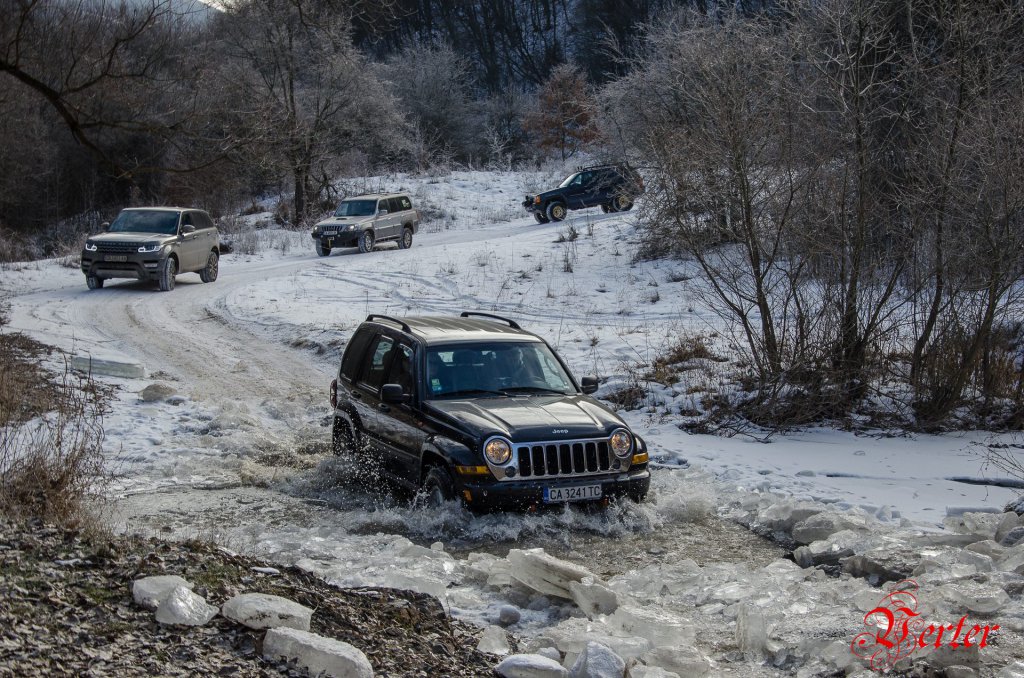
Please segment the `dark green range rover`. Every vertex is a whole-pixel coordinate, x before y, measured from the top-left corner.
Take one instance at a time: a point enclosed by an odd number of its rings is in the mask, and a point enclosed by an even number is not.
[[[561,359],[541,337],[521,329],[515,322],[487,314],[466,312],[460,317],[408,317],[368,316],[348,342],[337,378],[331,383],[334,452],[354,456],[358,464],[380,469],[393,483],[423,494],[434,503],[457,499],[474,509],[529,507],[570,502],[604,502],[622,495],[641,502],[650,485],[647,445],[613,412],[589,395],[597,389],[597,379],[589,376],[578,385]]]

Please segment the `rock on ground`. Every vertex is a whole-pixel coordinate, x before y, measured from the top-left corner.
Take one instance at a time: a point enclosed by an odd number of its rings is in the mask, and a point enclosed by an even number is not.
[[[219,611],[217,607],[209,605],[203,597],[195,594],[188,588],[184,586],[178,586],[160,603],[155,615],[156,621],[162,624],[173,624],[189,626],[202,626],[208,623]]]
[[[140,394],[140,398],[144,403],[157,402],[162,401],[176,394],[176,390],[171,386],[161,383],[153,383],[144,388]]]
[[[307,670],[311,676],[327,676],[333,678],[373,678],[373,669],[365,654],[353,646],[345,642],[324,637],[298,629],[278,627],[268,630],[263,642],[263,656],[269,659],[284,658]]]
[[[231,598],[222,606],[222,613],[225,617],[250,628],[258,630],[279,627],[285,627],[305,631],[309,631],[312,610],[295,602],[279,596],[257,593],[246,593]]]

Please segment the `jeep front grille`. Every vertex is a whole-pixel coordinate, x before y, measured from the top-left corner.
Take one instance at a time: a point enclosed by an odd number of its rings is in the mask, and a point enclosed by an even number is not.
[[[612,467],[615,460],[607,439],[572,440],[514,444],[519,470],[518,477],[523,478],[583,476],[613,472],[621,469]]]
[[[140,243],[102,241],[97,243],[98,249],[99,252],[108,253],[129,253],[136,252],[140,246]]]

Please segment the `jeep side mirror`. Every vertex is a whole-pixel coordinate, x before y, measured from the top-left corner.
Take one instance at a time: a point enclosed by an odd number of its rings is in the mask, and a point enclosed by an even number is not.
[[[181,230],[182,235],[186,235],[189,234],[194,233],[196,229],[194,225],[190,224],[182,225]]]
[[[404,403],[409,401],[409,395],[405,394],[401,385],[397,384],[383,384],[381,391],[381,400],[386,403],[396,404]]]
[[[599,379],[595,376],[586,376],[581,378],[581,389],[584,394],[591,394],[597,391],[599,387]]]
[[[381,209],[378,211],[378,215],[382,216],[385,215],[389,214],[389,211],[386,209]]]

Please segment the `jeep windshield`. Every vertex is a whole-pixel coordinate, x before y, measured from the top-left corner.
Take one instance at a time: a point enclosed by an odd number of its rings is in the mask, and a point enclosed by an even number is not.
[[[124,232],[151,233],[169,235],[177,235],[179,213],[174,211],[161,211],[132,210],[130,211],[122,211],[109,228],[109,232]]]
[[[499,397],[517,395],[549,394],[568,395],[577,393],[572,380],[549,348],[542,342],[489,342],[445,346],[427,347],[427,391],[429,399],[469,397]]]
[[[564,188],[577,182],[576,180],[581,177],[581,173],[577,172],[567,177],[559,184],[559,188]]]
[[[334,214],[335,217],[373,216],[376,212],[377,200],[352,200],[341,202]]]

